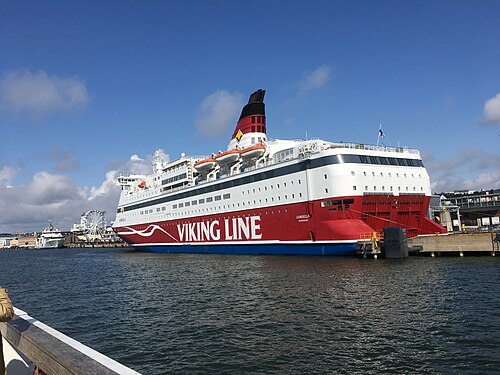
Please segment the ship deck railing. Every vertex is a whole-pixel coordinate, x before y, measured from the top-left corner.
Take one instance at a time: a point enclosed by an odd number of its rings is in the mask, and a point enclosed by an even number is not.
[[[373,145],[354,143],[346,143],[340,142],[342,143],[329,143],[330,148],[340,148],[357,149],[361,150],[380,151],[385,151],[397,153],[402,153],[419,154],[419,151],[416,149],[412,149],[405,147],[393,147],[382,145],[376,146],[378,145]]]

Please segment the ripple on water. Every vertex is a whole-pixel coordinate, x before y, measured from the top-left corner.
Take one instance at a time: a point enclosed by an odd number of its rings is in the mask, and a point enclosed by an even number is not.
[[[146,254],[112,249],[67,249],[57,250],[0,252],[0,285],[8,287],[15,305],[40,320],[103,353],[145,374],[184,373],[250,374],[355,373],[408,373],[417,374],[463,372],[493,374],[499,369],[500,322],[495,313],[500,311],[500,303],[495,282],[499,277],[498,258],[411,258],[403,261],[367,260],[340,258]]]

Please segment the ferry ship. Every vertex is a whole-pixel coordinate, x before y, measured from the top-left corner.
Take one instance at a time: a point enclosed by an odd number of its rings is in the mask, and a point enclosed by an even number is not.
[[[388,226],[398,226],[404,229],[408,237],[426,234],[445,233],[445,229],[427,217],[431,194],[430,181],[418,150],[403,148],[350,143],[338,143],[320,140],[271,140],[267,138],[267,126],[264,101],[265,91],[260,89],[250,95],[248,103],[244,106],[226,151],[199,158],[182,155],[179,159],[169,162],[162,160],[157,150],[153,162],[153,174],[120,176],[119,180],[122,190],[113,227],[116,233],[129,244],[143,251],[177,253],[280,254],[325,255],[354,255],[358,241],[371,238]]]
[[[48,227],[43,230],[37,237],[35,248],[39,249],[50,248],[59,248],[63,247],[64,241],[64,237],[60,230],[55,228],[50,220]]]

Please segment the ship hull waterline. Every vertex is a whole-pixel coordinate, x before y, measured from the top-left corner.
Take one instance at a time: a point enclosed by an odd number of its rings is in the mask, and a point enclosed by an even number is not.
[[[181,254],[182,253],[191,254],[213,254],[236,255],[292,255],[337,256],[354,256],[356,252],[357,242],[327,243],[311,243],[282,243],[260,244],[194,244],[172,245],[131,245],[137,251],[156,253]]]

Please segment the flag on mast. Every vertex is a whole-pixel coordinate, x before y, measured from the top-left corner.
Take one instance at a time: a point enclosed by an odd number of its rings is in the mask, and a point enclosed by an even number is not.
[[[382,124],[380,124],[379,129],[377,141],[377,147],[379,144],[380,137],[385,137],[385,133],[382,130]]]

